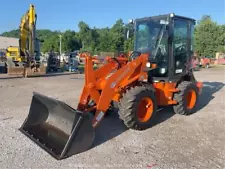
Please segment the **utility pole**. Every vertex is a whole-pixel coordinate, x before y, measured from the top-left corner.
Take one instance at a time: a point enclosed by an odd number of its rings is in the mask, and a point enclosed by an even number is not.
[[[62,35],[61,34],[59,35],[60,39],[60,57],[61,55],[61,50],[62,44],[61,46]]]

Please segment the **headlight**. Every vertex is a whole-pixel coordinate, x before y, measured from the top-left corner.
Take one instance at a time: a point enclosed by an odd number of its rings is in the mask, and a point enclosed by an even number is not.
[[[146,67],[150,68],[151,66],[151,65],[148,61],[146,64]]]

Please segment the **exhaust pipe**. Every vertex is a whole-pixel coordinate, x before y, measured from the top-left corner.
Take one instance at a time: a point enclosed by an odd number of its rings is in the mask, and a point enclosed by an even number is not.
[[[89,149],[92,145],[94,140],[94,130],[92,126],[92,120],[89,114],[85,114],[81,112],[77,111],[63,102],[52,98],[47,97],[38,93],[34,93],[33,95],[29,113],[28,116],[22,125],[19,130],[29,138],[52,156],[58,160],[60,160],[71,156],[85,151]]]

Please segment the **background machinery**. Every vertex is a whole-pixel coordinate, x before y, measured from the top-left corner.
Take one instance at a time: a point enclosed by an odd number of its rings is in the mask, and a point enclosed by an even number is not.
[[[61,101],[53,99],[38,93],[34,93],[31,104],[30,111],[27,118],[19,130],[45,150],[50,154],[57,159],[62,159],[89,149],[92,145],[94,137],[94,130],[100,123],[109,108],[112,107],[114,102],[118,102],[118,113],[121,119],[128,128],[138,130],[145,130],[152,126],[157,110],[157,106],[173,106],[174,113],[182,115],[189,115],[196,111],[197,105],[202,88],[202,83],[197,81],[194,76],[191,64],[193,49],[193,33],[195,21],[189,18],[169,14],[152,17],[137,19],[133,21],[135,38],[134,42],[135,46],[129,61],[127,57],[107,58],[107,63],[98,69],[94,70],[91,56],[85,56],[85,83],[80,98],[79,103],[76,110]]]
[[[29,9],[21,19],[20,28],[19,47],[13,47],[11,46],[7,48],[7,52],[6,57],[7,60],[5,65],[6,65],[8,75],[9,74],[22,74],[25,78],[27,75],[38,74],[38,73],[45,74],[46,72],[45,67],[41,65],[40,56],[40,41],[36,36],[36,26],[37,16],[36,14],[34,5],[30,5]]]
[[[58,53],[57,52],[53,52],[53,49],[49,54],[47,61],[47,72],[59,72],[61,71],[60,58]]]
[[[21,62],[20,52],[18,47],[16,46],[11,46],[7,48],[6,53],[6,57],[14,62],[15,66],[16,64],[17,66],[18,62]]]
[[[14,71],[12,69],[16,67],[19,67],[21,62],[20,52],[18,47],[16,46],[9,46],[6,50],[3,56],[0,57],[1,67],[1,73],[7,73],[9,74]]]

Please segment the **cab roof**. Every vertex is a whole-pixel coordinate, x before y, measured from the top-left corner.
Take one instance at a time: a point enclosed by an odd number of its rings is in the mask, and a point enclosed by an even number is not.
[[[138,18],[134,20],[136,21],[147,20],[152,19],[169,17],[172,18],[172,17],[175,18],[187,20],[189,20],[195,23],[197,21],[195,19],[187,17],[176,15],[173,13],[169,13],[171,14],[166,14],[154,16],[148,17]]]

